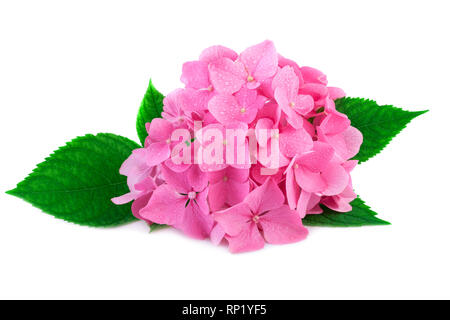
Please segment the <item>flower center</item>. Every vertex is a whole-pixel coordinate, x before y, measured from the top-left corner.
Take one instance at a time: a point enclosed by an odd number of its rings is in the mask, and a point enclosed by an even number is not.
[[[294,102],[290,102],[289,105],[292,109],[293,108],[295,107],[295,103]]]
[[[294,166],[295,169],[298,169],[299,167],[300,166],[296,163]]]
[[[196,198],[196,192],[192,191],[188,193],[188,197],[191,201],[192,200]]]
[[[166,140],[166,143],[168,144],[172,143],[171,142],[170,138]]]
[[[247,81],[250,82],[254,81],[254,78],[250,75],[248,75]]]
[[[241,108],[240,111],[241,113],[245,113],[246,111],[246,109],[245,108]]]
[[[229,178],[226,176],[224,176],[223,179],[224,182],[227,182]]]
[[[257,215],[256,215],[252,218],[253,222],[258,223],[259,222],[259,218],[261,218]]]

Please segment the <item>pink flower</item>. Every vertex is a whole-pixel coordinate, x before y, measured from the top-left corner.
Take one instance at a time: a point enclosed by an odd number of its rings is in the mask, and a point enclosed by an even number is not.
[[[274,169],[268,168],[264,166],[259,163],[256,164],[251,166],[250,173],[251,180],[255,186],[264,184],[264,183],[267,179],[271,179],[277,184],[281,183],[284,179],[283,171],[279,169]]]
[[[255,89],[259,87],[262,82],[271,77],[276,73],[278,66],[278,57],[274,46],[271,41],[266,41],[251,47],[242,52],[237,61],[225,57],[217,60],[209,65],[209,72],[211,81],[214,87],[219,93],[228,94],[232,94],[240,90],[245,83],[248,89]]]
[[[314,109],[314,99],[309,95],[299,94],[299,88],[300,82],[298,77],[291,66],[286,66],[279,70],[272,83],[275,99],[287,117],[287,121],[295,128],[300,128],[303,123],[302,115],[305,115]]]
[[[325,143],[316,141],[312,150],[301,155],[296,160],[294,166],[296,180],[301,188],[308,192],[320,193],[324,195],[336,195],[343,191],[349,180],[348,172],[333,158],[334,154],[334,149]]]
[[[289,206],[292,209],[296,208],[302,218],[304,217],[312,194],[317,194],[327,196],[337,195],[343,191],[349,182],[349,174],[341,164],[336,160],[334,151],[332,147],[323,142],[315,141],[312,150],[306,152],[298,156],[294,157],[292,162],[286,171],[286,189]]]
[[[238,92],[235,95],[219,94],[213,97],[208,104],[208,108],[212,115],[221,123],[225,125],[233,124],[237,122],[250,123],[255,119],[258,110],[262,108],[266,100],[265,96],[258,95],[255,90],[250,90],[244,87]]]
[[[185,97],[184,110],[190,109],[190,111],[197,111],[206,110],[208,101],[214,96],[214,89],[211,83],[209,73],[208,65],[222,58],[226,58],[234,60],[237,58],[237,54],[232,50],[222,46],[214,46],[204,50],[200,56],[200,60],[183,63],[181,80],[186,86],[187,90],[186,91],[187,95]]]
[[[205,172],[209,172],[221,170],[231,166],[238,169],[248,169],[251,165],[248,141],[245,137],[248,130],[248,126],[240,122],[236,122],[227,126],[217,123],[209,124],[196,132],[196,142],[200,147],[197,151],[197,158],[199,162],[199,169]],[[243,139],[235,138],[234,133]],[[228,148],[229,144],[234,147]],[[228,140],[235,140],[233,142]]]
[[[150,192],[155,189],[155,183],[150,179],[152,171],[154,172],[154,167],[149,164],[148,150],[144,148],[135,149],[128,159],[123,163],[119,171],[121,175],[127,176],[127,182],[130,192],[122,196],[113,198],[112,201],[116,204],[124,204],[136,199],[143,193]],[[140,183],[141,185],[136,188]]]
[[[358,130],[350,125],[350,120],[344,115],[336,113],[333,113],[326,116],[317,129],[319,140],[328,144],[333,147],[339,157],[343,161],[350,159],[358,153],[363,140],[362,134]]]
[[[351,178],[349,178],[348,184],[344,190],[340,193],[336,195],[332,196],[326,196],[322,198],[321,203],[335,211],[342,212],[347,212],[353,210],[350,204],[357,196],[353,190]],[[342,164],[343,168],[349,173],[354,169],[358,162],[357,160],[351,160]]]
[[[283,155],[289,158],[292,158],[298,155],[300,155],[312,149],[313,147],[313,142],[312,138],[306,130],[302,128],[296,129],[288,126],[281,132],[279,136],[279,140],[280,150]]]
[[[176,173],[162,165],[162,171],[163,177],[166,183],[156,188],[151,197],[148,203],[139,213],[143,218],[156,223],[169,225],[184,232],[186,234],[194,238],[203,239],[209,236],[213,226],[214,221],[210,213],[207,201],[208,190],[206,174],[202,173],[195,165],[183,173]]]
[[[202,239],[209,237],[215,245],[226,239],[232,252],[250,251],[262,248],[266,242],[276,244],[296,242],[308,235],[300,220],[307,214],[321,214],[324,206],[339,212],[351,211],[351,202],[356,198],[350,174],[358,161],[351,160],[359,151],[363,138],[360,132],[352,126],[347,116],[336,110],[335,100],[345,96],[344,90],[328,86],[327,76],[317,69],[303,66],[278,54],[272,41],[265,41],[244,50],[240,55],[224,46],[213,46],[204,50],[197,60],[183,63],[181,80],[185,87],[171,92],[164,99],[162,117],[147,124],[148,135],[144,148],[136,149],[122,165],[120,173],[127,176],[129,193],[113,199],[114,203],[120,204],[132,201],[132,211],[135,216],[149,223],[168,224],[192,237]]]
[[[145,147],[147,154],[149,166],[154,166],[159,164],[168,159],[169,159],[171,152],[171,146],[172,144],[171,137],[174,127],[170,122],[164,119],[158,118],[154,118],[152,122],[147,125],[147,131],[149,134],[146,140],[146,145]]]
[[[249,175],[249,169],[237,169],[232,167],[228,167],[222,170],[209,173],[208,176],[210,184],[208,198],[211,211],[216,211],[224,208],[225,205],[232,206],[242,202],[249,192],[250,187],[248,179]]]
[[[147,149],[142,148],[134,150],[132,154],[122,165],[119,172],[123,175],[127,176],[127,182],[130,192],[121,196],[117,197],[111,199],[114,204],[121,205],[133,201],[131,209],[133,214],[136,218],[145,220],[139,214],[140,209],[147,204],[148,201],[156,187],[162,183],[159,174],[158,168],[149,164],[149,154]]]
[[[243,202],[228,209],[214,214],[215,219],[225,232],[229,245],[229,250],[234,253],[256,250],[263,248],[265,242],[273,244],[284,244],[296,242],[305,239],[308,233],[307,229],[303,227],[301,220],[297,213],[291,210],[284,203],[285,199],[282,192],[272,180],[268,179],[262,186],[255,189],[245,198]]]

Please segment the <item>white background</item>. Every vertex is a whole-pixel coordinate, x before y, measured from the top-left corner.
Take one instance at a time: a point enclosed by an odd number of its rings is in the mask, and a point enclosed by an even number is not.
[[[303,298],[450,298],[450,267],[449,152],[449,33],[448,1],[177,1],[2,1],[0,5],[0,135],[1,139],[0,226],[0,298],[224,298],[280,299]],[[347,229],[311,228],[307,241],[285,246],[269,246],[255,253],[231,255],[225,247],[216,247],[207,241],[192,240],[173,230],[163,230],[150,234],[143,221],[112,229],[82,227],[53,218],[19,199],[3,194],[23,178],[52,151],[74,137],[85,133],[112,132],[137,140],[134,118],[150,77],[158,89],[166,94],[181,85],[179,79],[183,61],[196,59],[201,50],[211,45],[222,44],[239,51],[266,39],[272,39],[280,53],[302,64],[316,67],[327,73],[330,84],[345,89],[348,95],[375,99],[382,104],[392,104],[412,110],[430,109],[429,113],[418,118],[379,155],[356,169],[353,174],[356,191],[382,218],[390,221],[392,226]]]

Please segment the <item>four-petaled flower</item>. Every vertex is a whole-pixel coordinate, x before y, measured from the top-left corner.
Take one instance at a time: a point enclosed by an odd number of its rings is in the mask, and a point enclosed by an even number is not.
[[[263,248],[265,242],[273,244],[284,244],[296,242],[304,239],[308,234],[307,229],[303,226],[299,215],[284,204],[285,200],[284,196],[282,192],[272,179],[267,179],[263,185],[257,188],[247,195],[243,202],[223,211],[217,212],[214,215],[215,219],[222,228],[226,234],[225,236],[229,243],[229,250],[235,253],[255,250]]]

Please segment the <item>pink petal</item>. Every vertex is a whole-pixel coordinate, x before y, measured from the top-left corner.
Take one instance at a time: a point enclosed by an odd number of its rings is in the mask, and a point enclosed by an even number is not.
[[[307,120],[304,117],[303,122],[303,127],[310,136],[312,137],[316,135],[316,130],[313,124],[312,124]]]
[[[161,173],[165,182],[174,188],[177,192],[186,194],[192,190],[188,176],[188,170],[185,172],[180,173],[176,172],[173,171],[164,165],[162,165],[161,168]]]
[[[283,171],[279,169],[271,169],[263,167],[260,163],[251,166],[251,176],[254,181],[258,184],[262,185],[269,178],[275,181],[276,184],[280,183],[283,179]]]
[[[174,129],[173,124],[166,120],[161,118],[154,118],[150,124],[149,123],[148,130],[147,130],[151,141],[156,142],[165,142],[169,139],[170,139],[172,133]]]
[[[154,178],[150,177],[146,177],[145,179],[136,184],[135,185],[135,189],[139,191],[144,192],[146,193],[154,190],[157,186],[155,183]]]
[[[316,194],[311,194],[308,204],[307,209],[307,214],[319,214],[323,212],[324,211],[320,208],[319,203],[322,198],[322,197]]]
[[[340,113],[336,111],[336,108],[334,100],[330,99],[332,98],[327,97],[326,99],[325,97],[324,111],[327,113],[333,113],[340,114]]]
[[[323,171],[322,176],[327,186],[327,187],[323,192],[324,195],[335,195],[340,193],[344,190],[347,185],[349,181],[349,175],[341,165],[330,165],[327,169]]]
[[[211,215],[211,211],[207,200],[209,192],[209,186],[202,191],[197,193],[195,200],[193,202],[204,215]]]
[[[320,71],[314,68],[305,66],[305,67],[300,67],[303,78],[306,83],[315,83],[325,85],[327,85],[327,78],[325,74],[324,74]]]
[[[277,87],[274,92],[275,99],[283,112],[286,114],[288,123],[294,128],[301,128],[303,123],[303,118],[291,107],[287,91],[285,88],[281,87]]]
[[[270,211],[266,214],[260,217],[259,221],[262,227],[265,239],[268,243],[275,244],[285,244],[297,242],[305,239],[308,235],[308,231],[302,224],[302,222],[298,214],[294,211],[289,209],[288,205],[283,205],[282,207]]]
[[[339,134],[331,135],[324,135],[321,130],[318,130],[319,135],[319,139],[326,142],[334,148],[338,156],[344,161],[349,159],[356,155],[359,151],[361,145],[363,141],[363,137],[359,130],[353,127],[348,127],[345,131]]]
[[[281,110],[277,103],[273,102],[268,102],[259,110],[257,115],[257,119],[268,118],[272,120],[274,124],[274,126],[278,126],[281,114]]]
[[[156,142],[151,144],[146,148],[148,153],[147,162],[147,164],[149,167],[157,165],[161,163],[169,158],[171,153],[169,144],[166,143],[168,142]]]
[[[259,82],[261,82],[268,78],[273,76],[276,72],[278,68],[278,56],[274,44],[270,41],[265,41],[254,46],[250,47],[243,51],[239,57],[239,60],[243,62],[248,72],[253,78]]]
[[[295,180],[294,170],[290,169],[286,171],[286,195],[288,204],[291,210],[295,210],[297,204],[298,198],[299,200],[300,189],[296,181]]]
[[[211,92],[208,90],[197,90],[190,88],[186,88],[180,95],[179,104],[181,109],[187,114],[194,112],[199,112],[207,110],[207,104],[211,96]]]
[[[164,105],[162,114],[163,118],[172,121],[179,121],[179,119],[182,115],[180,104],[181,95],[183,94],[184,90],[182,89],[176,89],[170,93],[164,98],[163,103]]]
[[[324,198],[321,202],[322,204],[335,211],[340,212],[348,212],[352,210],[352,207],[347,200],[339,198],[339,196],[332,196],[330,197],[324,197]]]
[[[249,176],[249,169],[238,169],[230,167],[229,166],[226,170],[226,174],[229,179],[234,181],[243,183],[247,181]]]
[[[240,203],[228,209],[214,213],[213,215],[215,220],[224,230],[227,234],[231,236],[235,236],[239,234],[243,230],[248,227],[248,221],[252,219],[253,217],[249,207],[246,203]]]
[[[328,87],[328,92],[331,99],[334,100],[345,97],[346,96],[345,92],[341,89],[336,87]]]
[[[214,184],[210,184],[208,198],[210,207],[212,212],[224,209],[226,202],[228,189],[227,191],[227,184],[222,181]]]
[[[343,192],[338,195],[340,197],[344,199],[349,200],[349,202],[353,201],[357,196],[353,189],[351,181],[350,180],[348,184],[346,187]]]
[[[165,161],[164,160],[164,165],[171,170],[178,173],[184,172],[191,167],[191,164],[185,164],[183,163],[179,164],[175,164],[172,160],[171,158],[170,158]]]
[[[208,63],[203,61],[191,61],[183,64],[182,71],[181,81],[186,85],[186,87],[197,89],[208,88],[210,84],[209,78]]]
[[[222,241],[225,236],[225,232],[222,227],[218,224],[215,224],[215,225],[211,231],[210,236],[210,238],[213,244],[215,245],[219,245]]]
[[[312,97],[308,95],[297,95],[296,97],[295,95],[293,101],[294,105],[293,109],[298,113],[302,115],[306,115],[314,109],[314,101]]]
[[[255,128],[255,132],[256,138],[259,144],[263,145],[267,145],[268,141],[271,138],[270,133],[270,129],[271,131],[274,127],[274,123],[271,119],[267,118],[262,118],[257,121]]]
[[[283,88],[285,91],[288,99],[292,99],[298,95],[299,85],[299,79],[295,73],[293,68],[290,66],[285,66],[277,72],[272,82],[272,87],[274,91],[277,88]]]
[[[275,174],[279,168],[287,166],[289,164],[290,160],[281,153],[277,144],[278,142],[276,138],[272,138],[266,143],[268,144],[263,144],[263,141],[259,144],[257,161],[264,167],[262,170],[268,170],[266,169],[274,170],[274,173],[269,173],[269,175]],[[272,150],[273,146],[274,148],[273,152]],[[267,175],[266,173],[263,175]]]
[[[327,186],[326,182],[322,178],[320,173],[311,172],[311,171],[304,167],[300,166],[299,168],[295,169],[295,174],[296,180],[300,187],[306,191],[314,193],[317,192],[322,192]]]
[[[239,253],[258,250],[263,248],[265,243],[264,239],[258,229],[257,225],[254,223],[248,225],[242,232],[235,236],[225,236],[229,243],[229,251],[233,253]]]
[[[209,195],[208,195],[211,211],[215,211],[223,209],[225,205],[233,206],[243,201],[246,196],[249,192],[249,185],[248,181],[243,183],[236,182],[232,180],[222,181],[210,185],[209,190]]]
[[[353,188],[350,180],[348,184],[346,187],[343,192],[338,195],[325,197],[321,200],[322,204],[323,204],[331,209],[335,211],[342,212],[348,212],[352,210],[352,205],[351,207],[350,202],[354,200],[357,196],[353,190]]]
[[[152,195],[152,192],[151,192],[140,196],[133,202],[131,207],[132,213],[137,219],[146,220],[147,222],[151,222],[150,221],[143,218],[140,214],[139,211],[147,205]]]
[[[346,146],[346,154],[341,153],[344,158],[345,159],[349,159],[353,157],[359,152],[360,148],[361,145],[363,141],[363,137],[360,131],[354,127],[350,126],[349,128],[342,133]],[[339,155],[339,153],[341,152],[337,151]]]
[[[241,183],[232,180],[228,181],[228,188],[226,194],[227,195],[226,204],[230,205],[231,206],[235,205],[243,201],[248,194],[250,190],[250,186],[248,181],[246,182]]]
[[[280,68],[282,68],[286,66],[291,66],[299,79],[300,86],[302,86],[304,83],[303,77],[301,73],[301,70],[297,63],[280,55],[278,55],[278,64]]]
[[[113,198],[112,201],[117,204],[121,204],[129,202],[136,198],[141,192],[135,188],[135,186],[150,176],[152,169],[152,167],[148,165],[147,161],[149,156],[147,148],[142,148],[133,150],[132,154],[126,159],[119,170],[120,174],[127,176],[127,183],[131,193],[129,193],[120,197]]]
[[[147,205],[139,211],[139,215],[145,219],[160,224],[166,224],[174,226],[181,220],[185,209],[186,197],[181,195],[172,187],[166,184],[163,184],[154,191]]]
[[[208,179],[210,184],[215,184],[223,181],[225,176],[227,176],[227,168],[225,168],[225,169],[208,173]]]
[[[312,194],[312,193],[302,190],[298,199],[297,208],[297,212],[300,218],[304,218],[306,214],[308,206],[308,204],[311,198]]]
[[[312,149],[308,152],[301,154],[298,158],[298,163],[305,167],[309,170],[313,172],[319,172],[323,170],[328,167],[329,163],[333,157],[334,153],[334,149],[329,145],[323,142],[315,141]]]
[[[350,125],[350,121],[345,115],[341,114],[334,113],[326,116],[326,118],[321,122],[320,126],[319,126],[322,133],[328,135],[332,135],[340,133],[346,130]]]
[[[119,205],[120,205],[133,201],[139,193],[134,192],[130,192],[121,196],[112,198],[111,200],[114,204]]]
[[[141,172],[145,174],[148,169],[149,169],[147,164],[148,150],[144,148],[140,148],[133,150],[131,155],[124,161],[119,170],[120,174],[128,176],[129,175],[136,172]]]
[[[258,107],[254,105],[246,107],[239,104],[236,98],[232,95],[218,94],[211,99],[208,104],[209,110],[217,120],[221,123],[225,125],[229,125],[238,122],[250,123],[255,119]]]
[[[260,94],[268,98],[269,99],[273,99],[274,97],[274,91],[272,88],[272,80],[271,78],[267,78],[267,79],[261,82],[258,82],[259,85],[258,90]]]
[[[357,165],[358,164],[358,160],[349,160],[345,162],[342,165],[346,171],[350,173]]]
[[[261,213],[281,207],[286,199],[278,186],[272,179],[267,179],[262,186],[258,187],[251,192],[246,197],[244,201],[250,208],[252,212],[256,214]]]
[[[236,60],[238,56],[238,54],[232,50],[223,46],[218,45],[204,49],[200,55],[200,56],[199,60],[209,63],[211,63],[222,58],[228,58],[232,60]]]
[[[182,231],[189,236],[193,238],[199,239],[203,239],[208,238],[210,234],[214,224],[213,216],[202,210],[207,206],[206,200],[202,200],[197,197],[196,199],[197,203],[190,201],[189,205],[185,209],[184,213],[181,220],[177,222],[177,224],[173,226]]]
[[[320,100],[325,99],[328,95],[328,90],[326,86],[321,84],[313,83],[307,83],[301,87],[299,91],[300,94],[309,95],[313,98],[316,103]]]
[[[295,156],[295,155],[299,155],[312,149],[313,147],[313,141],[311,136],[302,128],[296,129],[289,127],[282,132],[279,137],[280,149],[281,153],[287,157],[291,158]]]
[[[244,87],[236,93],[235,96],[238,102],[242,107],[249,108],[256,108],[256,112],[257,111],[263,107],[266,100],[267,100],[264,96],[258,95],[256,90],[251,90],[247,88]]]
[[[209,69],[210,79],[214,87],[219,93],[226,94],[232,94],[238,91],[242,87],[246,80],[247,75],[244,66],[239,62],[234,62],[228,58],[222,58],[214,62],[209,65]]]
[[[208,183],[208,175],[200,170],[199,166],[193,165],[186,171],[189,185],[190,185],[192,190],[199,192],[204,190],[207,187]]]

